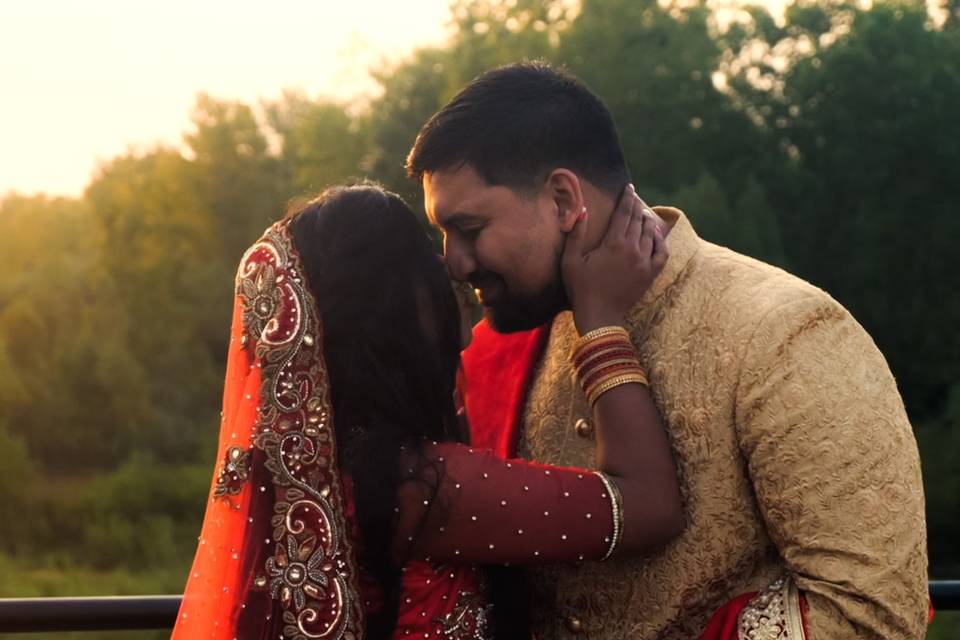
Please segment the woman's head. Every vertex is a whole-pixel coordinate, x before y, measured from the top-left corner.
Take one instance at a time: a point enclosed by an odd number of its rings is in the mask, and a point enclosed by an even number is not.
[[[321,316],[337,424],[355,427],[386,419],[402,422],[434,440],[447,439],[453,434],[444,432],[446,417],[436,413],[452,396],[460,348],[460,311],[441,258],[413,212],[399,197],[371,184],[330,188],[310,202],[289,214],[289,227]]]
[[[395,626],[400,582],[392,535],[399,483],[437,476],[423,471],[431,465],[421,451],[425,441],[466,441],[456,416],[453,397],[461,343],[459,306],[442,259],[414,214],[399,197],[376,186],[362,185],[330,188],[314,200],[288,214],[289,228],[309,285],[315,297],[323,329],[325,354],[330,382],[334,424],[342,469],[351,475],[364,550],[364,563],[383,586],[385,609],[368,617],[370,638],[387,637]]]

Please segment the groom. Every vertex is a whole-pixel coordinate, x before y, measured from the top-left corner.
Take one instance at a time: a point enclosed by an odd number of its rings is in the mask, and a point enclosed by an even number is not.
[[[857,321],[826,293],[778,269],[700,239],[681,210],[656,207],[672,254],[663,273],[625,320],[650,376],[652,392],[670,430],[684,491],[687,524],[683,535],[648,558],[530,568],[532,630],[540,640],[581,637],[601,639],[776,638],[922,638],[927,620],[927,562],[922,488],[917,447],[893,378],[882,355]],[[427,215],[443,231],[448,265],[455,278],[474,285],[487,312],[465,357],[468,414],[475,444],[547,463],[593,467],[596,437],[589,409],[567,359],[576,335],[560,276],[559,259],[566,235],[585,206],[590,238],[600,239],[618,197],[637,197],[625,188],[630,179],[610,113],[578,80],[543,64],[524,62],[478,76],[425,124],[408,158],[409,174],[423,182]]]

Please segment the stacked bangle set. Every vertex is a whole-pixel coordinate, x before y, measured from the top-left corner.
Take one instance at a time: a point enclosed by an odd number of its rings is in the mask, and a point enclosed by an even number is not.
[[[589,403],[593,407],[602,394],[620,385],[634,383],[649,386],[649,381],[640,363],[628,331],[621,326],[608,326],[591,331],[580,337],[574,345],[570,358]],[[621,494],[614,480],[601,472],[596,472],[603,483],[611,503],[613,530],[609,539],[609,547],[601,560],[605,560],[614,554],[620,543],[623,531],[623,507]]]
[[[571,354],[571,360],[589,403],[592,407],[603,393],[623,384],[636,383],[649,387],[649,381],[641,365],[627,330],[619,326],[609,326],[590,331],[579,338],[575,344]]]

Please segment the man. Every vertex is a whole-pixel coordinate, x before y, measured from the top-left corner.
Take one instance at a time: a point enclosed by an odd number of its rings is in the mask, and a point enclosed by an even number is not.
[[[592,638],[922,638],[927,614],[925,523],[918,452],[896,385],[881,354],[859,324],[829,295],[778,269],[701,240],[680,210],[656,207],[671,253],[663,274],[624,321],[649,373],[653,394],[671,432],[685,497],[687,526],[681,537],[650,557],[530,569],[532,630],[540,640],[581,636]],[[448,265],[455,278],[474,285],[487,313],[465,355],[468,412],[475,443],[548,463],[592,467],[594,444],[590,412],[567,359],[576,334],[560,275],[559,260],[565,237],[584,207],[588,213],[588,238],[597,242],[619,197],[634,197],[614,124],[605,106],[577,80],[544,64],[527,62],[491,71],[474,80],[424,126],[407,161],[410,175],[423,180],[427,216],[443,231]]]

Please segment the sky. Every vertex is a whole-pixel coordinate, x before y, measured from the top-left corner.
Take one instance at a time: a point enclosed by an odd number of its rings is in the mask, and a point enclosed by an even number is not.
[[[80,196],[98,164],[130,149],[149,148],[159,142],[178,146],[187,127],[197,92],[254,104],[261,98],[278,98],[284,89],[299,89],[311,97],[328,96],[348,99],[373,89],[366,70],[400,59],[418,46],[443,42],[448,32],[449,0],[177,0],[0,0],[0,197],[9,192]]]

